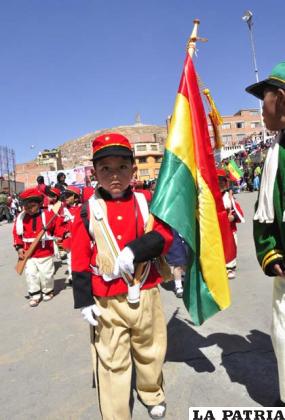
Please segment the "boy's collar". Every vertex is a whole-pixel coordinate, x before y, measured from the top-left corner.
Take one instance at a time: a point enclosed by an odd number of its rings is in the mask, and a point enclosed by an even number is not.
[[[98,191],[101,197],[105,200],[114,200],[114,199],[110,193],[101,187],[100,188],[99,186]],[[131,196],[132,192],[132,190],[131,186],[128,186],[128,187],[123,193],[121,198],[125,199]]]

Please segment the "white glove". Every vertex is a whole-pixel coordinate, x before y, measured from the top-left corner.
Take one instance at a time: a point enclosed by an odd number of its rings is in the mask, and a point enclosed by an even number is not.
[[[99,317],[101,315],[101,311],[100,310],[96,304],[95,304],[88,306],[81,309],[81,313],[82,313],[84,319],[92,325],[95,326],[99,325],[98,324],[97,319],[96,321],[95,317]]]
[[[119,254],[116,261],[114,270],[114,274],[119,275],[119,272],[124,273],[131,275],[134,273],[134,255],[132,251],[129,247],[125,247]]]

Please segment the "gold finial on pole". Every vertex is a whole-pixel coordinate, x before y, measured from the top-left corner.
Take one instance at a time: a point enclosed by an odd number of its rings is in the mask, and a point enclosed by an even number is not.
[[[191,57],[192,58],[196,49],[196,42],[199,41],[203,42],[207,42],[209,40],[206,38],[198,37],[198,27],[200,23],[200,20],[198,19],[194,19],[193,24],[194,22],[194,26],[191,34],[188,40],[187,45],[187,50],[189,54]]]

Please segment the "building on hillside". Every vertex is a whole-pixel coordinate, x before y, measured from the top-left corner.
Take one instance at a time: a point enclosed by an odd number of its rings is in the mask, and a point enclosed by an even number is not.
[[[241,109],[233,115],[229,116],[222,116],[223,122],[220,129],[221,136],[223,143],[225,147],[238,145],[239,143],[243,143],[245,139],[254,136],[259,137],[263,137],[263,128],[261,124],[260,113],[258,109]],[[211,137],[213,134],[211,123],[208,120],[209,126],[209,131]],[[271,135],[268,132],[267,135]]]
[[[40,165],[48,165],[51,169],[49,170],[58,170],[63,169],[62,161],[61,156],[61,151],[58,147],[53,149],[49,149],[51,150],[46,149],[39,153],[36,159],[36,162]]]
[[[138,142],[133,145],[134,154],[135,158],[135,162],[138,169],[137,172],[137,179],[142,181],[149,180],[157,178],[161,164],[164,151],[164,142],[156,142],[156,138],[153,137],[149,139],[143,138]]]
[[[105,133],[117,132],[126,136],[132,145],[134,152],[136,164],[138,168],[137,177],[140,180],[149,180],[157,177],[164,150],[164,146],[167,133],[166,127],[160,126],[142,124],[138,116],[134,125],[117,127],[98,131],[91,133],[72,141],[70,141],[60,146],[64,169],[72,168],[78,166],[89,166],[92,155],[92,142],[95,137]]]

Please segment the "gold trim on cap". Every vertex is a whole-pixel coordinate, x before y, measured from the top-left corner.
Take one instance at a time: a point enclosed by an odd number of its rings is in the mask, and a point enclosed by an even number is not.
[[[285,83],[285,80],[274,76],[269,76],[269,79],[273,79],[279,81],[283,83]]]
[[[119,143],[111,143],[113,144],[103,145],[101,147],[97,148],[95,152],[93,153],[95,153],[105,148],[114,146],[118,146],[123,147],[131,151],[132,151],[132,149],[125,145],[123,145]]]

